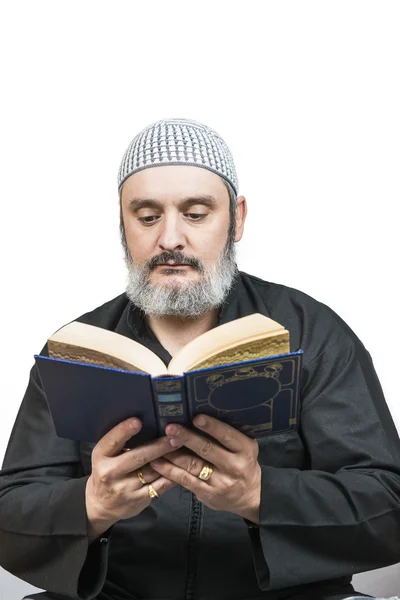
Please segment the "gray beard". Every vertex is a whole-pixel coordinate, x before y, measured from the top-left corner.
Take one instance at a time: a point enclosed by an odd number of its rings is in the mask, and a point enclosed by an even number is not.
[[[201,261],[186,256],[180,252],[173,253],[165,252],[142,265],[133,261],[124,239],[123,244],[125,252],[125,262],[128,272],[128,277],[126,293],[129,299],[147,315],[160,316],[176,316],[193,318],[198,317],[222,305],[238,275],[235,245],[230,235],[225,248],[215,263],[206,269]],[[168,270],[165,275],[165,283],[151,284],[148,279],[155,264],[163,264],[168,260],[190,264],[200,272],[201,276],[198,281],[186,283],[184,274],[181,281],[168,282]],[[170,273],[176,273],[171,268]]]

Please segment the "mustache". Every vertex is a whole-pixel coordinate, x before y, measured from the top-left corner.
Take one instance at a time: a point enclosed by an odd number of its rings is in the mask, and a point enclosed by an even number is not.
[[[147,268],[151,271],[155,266],[165,264],[167,265],[168,261],[173,261],[177,263],[186,264],[195,268],[201,272],[205,270],[202,262],[196,258],[187,256],[181,252],[170,252],[166,251],[156,256],[155,256],[147,262]]]

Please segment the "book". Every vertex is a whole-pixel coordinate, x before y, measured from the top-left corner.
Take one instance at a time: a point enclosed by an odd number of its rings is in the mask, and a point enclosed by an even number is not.
[[[192,427],[191,422],[196,414],[204,413],[216,417],[254,438],[299,428],[299,394],[302,351],[290,352],[289,332],[277,322],[259,313],[254,313],[214,328],[199,336],[184,346],[166,366],[155,353],[139,343],[112,331],[75,321],[61,328],[48,339],[48,356],[34,355],[58,436],[82,442],[96,443],[106,432],[123,420],[135,416],[143,422],[142,429],[126,445],[132,447],[163,435],[167,424],[173,422]]]

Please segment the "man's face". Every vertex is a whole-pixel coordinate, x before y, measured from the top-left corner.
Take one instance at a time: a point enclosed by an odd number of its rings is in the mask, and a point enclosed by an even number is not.
[[[234,240],[240,239],[243,226],[233,239],[229,239],[230,217],[228,190],[219,176],[205,169],[197,167],[169,165],[149,168],[136,173],[127,179],[122,188],[121,205],[126,245],[126,258],[130,279],[128,294],[134,302],[149,314],[172,314],[186,316],[196,316],[210,309],[223,301],[237,271],[234,253]]]

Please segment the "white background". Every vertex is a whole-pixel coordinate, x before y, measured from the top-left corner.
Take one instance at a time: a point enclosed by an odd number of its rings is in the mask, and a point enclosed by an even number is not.
[[[0,97],[1,299],[1,368],[0,459],[3,455],[24,392],[35,353],[40,351],[48,336],[65,323],[123,292],[126,281],[118,230],[117,170],[123,153],[133,136],[148,124],[164,117],[188,117],[207,123],[225,138],[235,157],[241,191],[248,199],[249,213],[244,237],[239,246],[239,268],[267,280],[298,288],[333,308],[352,328],[370,352],[394,418],[400,426],[397,348],[400,336],[398,290],[399,265],[400,43],[400,4],[395,0],[199,2],[68,1],[2,1],[0,12],[1,93]]]
[[[397,348],[400,336],[398,290],[399,267],[398,216],[400,193],[399,173],[400,143],[400,4],[395,0],[198,2],[68,1],[2,1],[0,12],[1,93],[0,97],[1,297],[1,368],[0,459],[3,454],[33,363],[33,354],[40,351],[48,336],[65,323],[123,292],[126,281],[118,230],[117,170],[123,153],[133,136],[148,124],[165,117],[187,117],[202,121],[219,131],[233,151],[242,192],[248,199],[249,213],[244,237],[239,246],[239,268],[267,280],[298,288],[333,308],[352,328],[370,352],[396,423],[400,425]]]
[[[117,169],[127,144],[140,129],[159,118],[181,116],[200,120],[221,132],[234,154],[241,191],[248,199],[249,213],[244,237],[238,246],[240,268],[267,280],[298,288],[330,306],[348,323],[370,351],[391,409],[400,423],[395,352],[400,337],[398,291],[399,234],[398,229],[400,134],[400,5],[395,1],[210,2],[194,3],[178,2],[24,1],[3,2],[0,14],[1,96],[0,127],[1,267],[1,355],[2,377],[0,439],[0,457],[4,454],[7,439],[26,386],[34,355],[57,328],[124,291],[125,273],[118,231]]]
[[[2,339],[1,448],[2,452],[26,385],[34,353],[40,351],[48,335],[63,324],[124,291],[125,274],[118,232],[117,171],[122,154],[133,136],[146,125],[162,117],[181,116],[198,119],[217,129],[230,145],[236,161],[241,191],[248,198],[249,214],[244,237],[238,246],[240,268],[268,280],[298,288],[327,304],[342,316],[370,350],[392,411],[400,420],[395,353],[399,337],[398,296],[399,258],[398,227],[400,135],[400,83],[399,3],[393,2],[248,2],[245,10],[236,3],[203,3],[194,10],[183,3],[152,3],[147,7],[135,2],[16,2],[2,5],[0,38],[2,62],[1,79],[0,163],[2,291],[1,295]]]
[[[90,2],[15,1],[2,4],[0,38],[1,63],[0,162],[2,291],[1,296],[2,333],[1,354],[2,376],[0,450],[2,456],[27,380],[33,358],[56,328],[124,291],[125,273],[118,232],[117,170],[125,148],[138,131],[158,118],[177,116],[198,119],[218,130],[233,150],[241,191],[248,198],[249,214],[244,237],[238,246],[240,268],[264,279],[298,288],[332,307],[348,323],[370,351],[389,404],[399,422],[395,345],[400,337],[398,312],[399,245],[398,240],[400,105],[400,8],[398,2],[342,1],[233,3],[219,2],[186,3]]]

